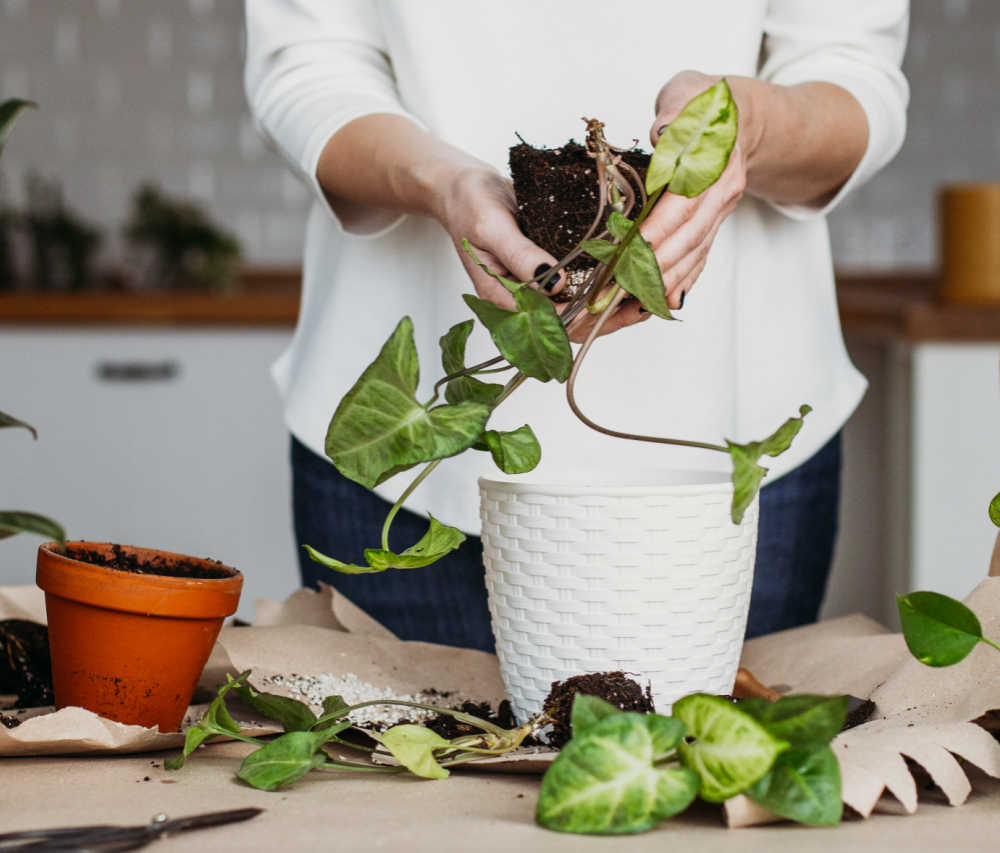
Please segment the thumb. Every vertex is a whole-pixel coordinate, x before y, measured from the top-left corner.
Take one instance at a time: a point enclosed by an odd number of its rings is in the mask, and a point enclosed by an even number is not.
[[[536,280],[531,286],[539,288],[539,278],[545,282],[541,287],[548,293],[554,295],[563,289],[566,276],[561,271],[551,275],[545,275],[558,263],[553,256],[523,235],[520,230],[516,228],[492,248],[497,258],[518,281],[529,282]]]

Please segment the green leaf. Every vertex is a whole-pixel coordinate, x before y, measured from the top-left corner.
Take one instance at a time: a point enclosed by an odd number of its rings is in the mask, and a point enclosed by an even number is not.
[[[335,715],[342,715],[350,707],[346,701],[339,695],[333,695],[325,697],[322,704],[324,713],[324,717],[332,717]]]
[[[472,376],[463,376],[452,380],[445,386],[445,397],[448,402],[454,404],[468,401],[480,403],[493,407],[505,387],[501,384],[483,382]],[[474,321],[470,319],[455,325],[440,339],[443,369],[446,375],[452,375],[465,369],[465,351],[467,340],[474,326]]]
[[[636,298],[651,312],[665,319],[673,319],[666,301],[664,285],[658,262],[652,249],[638,231],[630,241],[614,266],[614,279],[621,287]],[[605,264],[611,264],[620,245],[603,239],[584,240],[580,245],[585,252]],[[608,229],[618,241],[623,241],[631,228],[632,222],[614,210],[608,218]]]
[[[759,722],[774,736],[797,746],[820,743],[829,743],[843,728],[848,706],[848,696],[829,696],[799,694],[784,697],[772,703],[759,698],[740,701],[739,708]]]
[[[366,549],[364,553],[366,559],[372,568],[379,571],[392,568],[397,569],[411,569],[429,565],[459,547],[466,538],[465,534],[455,528],[443,525],[430,514],[428,531],[417,543],[398,554],[382,549]]]
[[[553,379],[563,383],[568,377],[572,366],[572,353],[568,337],[551,301],[545,296],[530,288],[523,288],[514,294],[517,310],[511,311],[469,294],[462,297],[489,331],[501,354],[523,374],[544,382]]]
[[[678,748],[684,764],[696,772],[700,779],[700,796],[707,801],[720,802],[744,790],[768,772],[777,756],[788,747],[788,743],[771,735],[761,724],[723,698],[702,694],[695,694],[683,698],[673,705],[673,714],[687,725],[688,737]]]
[[[280,723],[286,731],[305,731],[311,729],[318,719],[306,704],[291,698],[269,693],[259,692],[250,685],[238,685],[234,690],[240,699],[266,718]]]
[[[58,522],[38,514],[20,511],[0,511],[0,539],[6,538],[22,532],[33,533],[56,541],[65,547],[66,537],[65,530]]]
[[[313,769],[326,763],[328,756],[321,750],[328,736],[328,730],[317,732],[294,731],[284,734],[249,755],[245,758],[236,774],[238,778],[255,788],[266,791],[273,791],[297,780]]]
[[[528,472],[537,466],[541,458],[541,449],[536,437],[531,428],[526,424],[513,431],[501,431],[487,430],[475,447],[489,450],[497,466],[507,474],[518,474]]]
[[[476,265],[480,267],[483,271],[496,280],[512,293],[516,293],[524,287],[524,283],[520,283],[506,278],[499,274],[489,269],[486,264],[479,259],[469,241],[463,238],[461,245],[464,251],[469,254]]]
[[[391,476],[418,463],[455,455],[470,447],[481,435],[492,408],[479,403],[465,402],[426,410],[415,398],[419,372],[412,322],[404,316],[376,358],[342,400],[333,416],[326,437],[326,452],[342,474],[370,489]]]
[[[804,418],[812,409],[807,404],[799,407],[800,415],[786,420],[772,435],[761,441],[742,444],[726,441],[733,465],[732,479],[734,488],[731,516],[734,524],[740,523],[747,508],[752,502],[760,487],[761,481],[768,471],[757,462],[763,454],[774,457],[787,450],[802,427]]]
[[[225,698],[229,691],[242,687],[251,672],[247,670],[234,678],[227,673],[227,681],[218,688],[217,695],[210,704],[203,717],[199,722],[187,730],[182,754],[164,761],[164,767],[169,770],[177,770],[183,767],[188,756],[209,738],[218,735],[237,736],[241,734],[241,729],[231,716],[225,702]]]
[[[678,720],[658,715],[623,712],[610,715],[576,733],[544,774],[536,810],[536,820],[542,826],[563,832],[617,834],[641,832],[684,810],[698,793],[698,776],[684,767],[656,767],[653,763],[682,739],[684,730]]]
[[[430,565],[460,546],[465,539],[465,534],[455,528],[441,524],[433,516],[429,516],[429,529],[419,541],[399,554],[383,549],[367,549],[363,552],[368,565],[346,563],[324,554],[308,545],[302,545],[311,559],[336,571],[345,574],[361,574],[381,572],[390,569],[412,569]]]
[[[1000,493],[998,493],[992,500],[989,506],[989,516],[994,525],[1000,527]]]
[[[770,771],[746,790],[747,796],[778,815],[804,824],[817,825],[835,825],[840,822],[843,810],[839,762],[828,744],[794,747],[779,755]]]
[[[28,100],[14,98],[3,101],[0,105],[0,154],[2,154],[5,145],[11,131],[15,120],[22,111],[27,108],[36,108],[37,104]]]
[[[650,195],[668,184],[670,192],[688,197],[697,196],[717,180],[725,169],[736,140],[738,128],[738,111],[727,82],[724,78],[713,86],[693,98],[670,123],[661,135],[654,150],[646,177],[646,190]]]
[[[37,431],[33,426],[3,412],[0,412],[0,428],[9,427],[19,427],[27,429],[37,441],[38,436]]]
[[[598,697],[585,694],[577,693],[574,697],[571,709],[571,730],[574,737],[582,733],[587,729],[604,719],[622,712],[612,704]]]
[[[433,755],[435,750],[450,748],[451,743],[431,730],[419,725],[403,724],[391,728],[375,736],[406,768],[416,775],[424,778],[441,779],[450,776],[449,771],[438,764]]]
[[[939,593],[927,591],[916,591],[904,596],[897,596],[897,604],[905,640],[913,656],[926,665],[938,667],[949,666],[959,662],[967,656],[982,638],[981,624],[975,614],[961,602]]]

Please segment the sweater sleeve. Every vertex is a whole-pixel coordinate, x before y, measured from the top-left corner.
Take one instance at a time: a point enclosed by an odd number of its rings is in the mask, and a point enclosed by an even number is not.
[[[909,88],[900,68],[908,30],[909,0],[839,0],[832,2],[817,0],[769,0],[758,77],[775,84],[790,85],[812,81],[822,81],[838,85],[852,94],[866,114],[868,125],[867,147],[860,162],[850,177],[830,201],[822,207],[774,204],[777,209],[794,219],[806,219],[827,214],[855,187],[864,183],[890,161],[902,145],[905,134]]]
[[[341,128],[360,116],[378,113],[400,114],[423,126],[401,103],[375,5],[371,0],[246,0],[246,54],[244,80],[251,112],[259,128],[307,182],[343,231],[373,236],[393,226],[403,215],[386,209],[342,203],[325,195],[316,176],[317,163],[327,142]]]

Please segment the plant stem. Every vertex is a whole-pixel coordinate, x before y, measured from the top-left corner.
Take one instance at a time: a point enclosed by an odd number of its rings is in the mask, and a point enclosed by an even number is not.
[[[389,550],[388,538],[388,534],[392,521],[405,501],[410,495],[420,484],[437,466],[442,460],[438,459],[429,463],[404,491],[393,505],[388,513],[383,525],[381,539],[383,550]]]
[[[329,715],[325,715],[319,718],[312,728],[329,721],[342,719],[353,711],[376,705],[388,705],[408,707],[427,711],[452,717],[458,721],[473,725],[504,739],[509,734],[507,730],[469,714],[424,703],[387,699],[376,699],[367,701],[343,708]]]
[[[1000,651],[1000,644],[997,643],[985,637],[980,637],[980,640],[983,642],[999,651]]]

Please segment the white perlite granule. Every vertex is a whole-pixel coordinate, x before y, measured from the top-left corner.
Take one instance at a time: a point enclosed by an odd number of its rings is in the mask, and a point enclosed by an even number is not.
[[[327,673],[303,675],[294,673],[287,675],[274,675],[260,679],[261,689],[280,687],[292,696],[310,705],[314,711],[321,713],[323,700],[332,695],[338,695],[349,705],[380,699],[390,699],[428,704],[434,704],[443,697],[427,693],[402,694],[387,687],[379,687],[362,680],[353,673],[337,676]],[[412,707],[393,705],[373,705],[350,713],[349,718],[356,725],[381,729],[406,721],[419,722],[435,716],[432,712]]]

